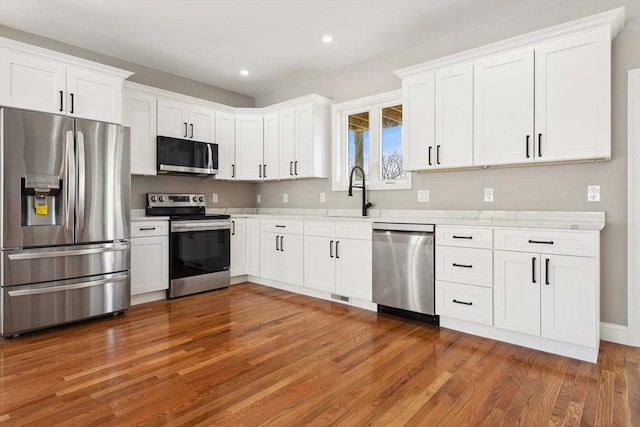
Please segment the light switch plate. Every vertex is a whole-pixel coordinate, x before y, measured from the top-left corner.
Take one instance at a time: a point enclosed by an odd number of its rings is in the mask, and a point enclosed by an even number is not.
[[[212,196],[212,203],[218,203],[218,195],[217,193],[213,193]]]
[[[484,191],[484,201],[487,202],[493,202],[494,200],[494,189],[492,188],[485,188]]]
[[[589,202],[600,201],[600,186],[588,186],[588,190],[587,199]]]
[[[288,193],[283,193],[283,203],[288,203]]]
[[[325,203],[326,201],[326,194],[323,192],[321,192],[320,195],[320,203]]]
[[[256,201],[257,203],[261,203],[261,194],[257,194]]]
[[[418,202],[422,202],[421,203],[430,201],[430,191],[428,190],[418,190]]]

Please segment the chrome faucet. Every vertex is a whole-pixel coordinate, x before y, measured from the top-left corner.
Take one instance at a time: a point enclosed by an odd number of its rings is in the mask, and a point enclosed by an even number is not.
[[[365,173],[362,167],[355,165],[351,170],[350,175],[348,192],[348,196],[353,196],[353,188],[362,188],[362,216],[365,217],[367,216],[367,210],[374,205],[370,202],[366,202],[366,194]],[[362,185],[360,186],[353,184],[353,178],[355,170],[360,170],[362,177]]]

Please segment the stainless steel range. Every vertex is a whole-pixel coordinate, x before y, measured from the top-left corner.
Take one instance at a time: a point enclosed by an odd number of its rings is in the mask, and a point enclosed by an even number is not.
[[[170,263],[169,267],[170,283],[167,297],[174,298],[230,286],[230,245],[231,223],[229,215],[206,215],[205,195],[201,194],[173,194],[147,193],[147,216],[170,216],[170,247],[169,251]]]

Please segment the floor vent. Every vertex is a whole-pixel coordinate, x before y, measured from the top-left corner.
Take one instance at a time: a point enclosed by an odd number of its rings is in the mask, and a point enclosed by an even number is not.
[[[345,302],[350,302],[349,297],[339,295],[335,294],[331,294],[332,299],[333,299]]]

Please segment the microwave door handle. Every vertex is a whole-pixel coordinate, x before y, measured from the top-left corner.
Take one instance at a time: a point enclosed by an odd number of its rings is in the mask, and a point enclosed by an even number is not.
[[[207,163],[207,168],[209,169],[213,169],[213,157],[212,152],[211,145],[207,143],[206,145],[207,147],[207,154],[208,158]]]
[[[74,138],[73,131],[70,130],[66,132],[66,143],[65,147],[66,157],[66,174],[65,178],[66,182],[64,184],[66,204],[65,221],[65,227],[68,231],[73,229],[73,216],[75,201],[75,192],[76,174],[74,152]]]
[[[77,231],[84,230],[85,214],[85,183],[86,173],[85,162],[84,135],[81,131],[77,131],[78,145],[78,192],[77,199]]]

